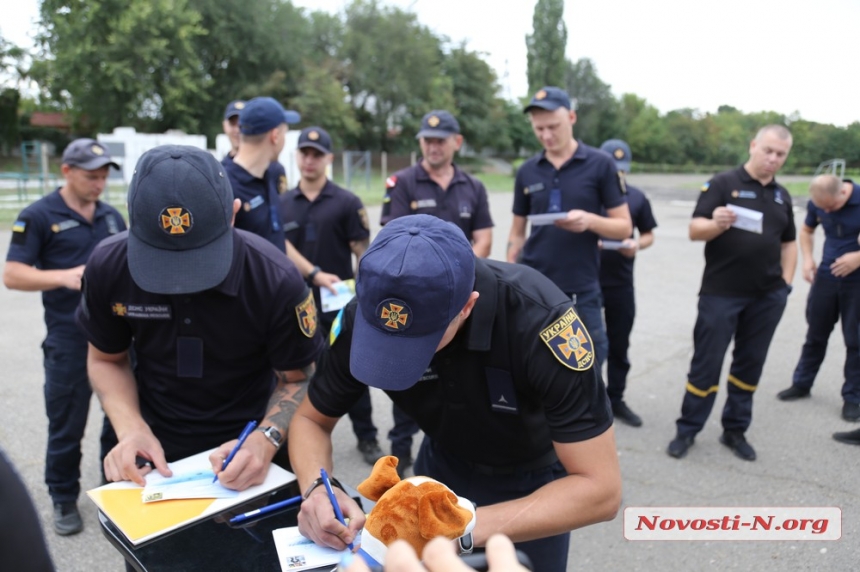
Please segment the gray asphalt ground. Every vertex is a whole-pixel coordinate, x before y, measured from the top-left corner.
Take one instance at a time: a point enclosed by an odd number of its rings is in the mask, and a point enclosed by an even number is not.
[[[636,275],[638,314],[632,337],[632,366],[626,398],[631,407],[645,419],[644,427],[616,426],[616,437],[624,484],[623,506],[690,506],[803,507],[834,506],[842,508],[842,538],[836,541],[656,542],[628,541],[624,539],[621,512],[615,520],[576,531],[572,535],[569,570],[857,570],[860,551],[860,500],[857,490],[860,448],[834,442],[830,434],[858,427],[840,419],[843,349],[840,333],[836,333],[810,399],[792,403],[779,402],[774,394],[788,386],[805,334],[804,305],[809,286],[798,276],[784,316],[777,330],[755,401],[754,422],[747,436],[759,453],[756,463],[741,461],[717,441],[721,430],[719,419],[726,392],[723,381],[714,412],[685,460],[669,458],[664,451],[674,433],[692,351],[692,331],[703,261],[703,244],[688,241],[687,227],[698,185],[705,177],[631,176],[631,182],[649,193],[658,223],[655,245],[637,258]],[[79,536],[59,537],[51,530],[51,503],[42,479],[46,426],[42,393],[43,377],[40,346],[44,333],[40,296],[0,289],[0,302],[7,324],[0,332],[0,357],[4,366],[0,385],[0,443],[22,475],[37,506],[57,568],[64,572],[122,570],[122,559],[102,536],[97,524],[95,507],[83,495],[80,501],[86,528]],[[356,485],[371,469],[361,461],[348,420],[338,425],[335,436],[335,476]],[[84,446],[82,486],[85,490],[99,485],[98,460],[99,407],[94,398]],[[511,194],[493,193],[491,201],[495,223],[493,258],[503,258],[510,217]],[[386,432],[391,426],[390,404],[384,394],[373,390],[374,412],[383,447],[387,450]],[[0,237],[2,251],[8,247],[8,231]],[[370,221],[378,221],[378,209],[370,209]],[[797,224],[803,220],[802,209],[796,209]]]

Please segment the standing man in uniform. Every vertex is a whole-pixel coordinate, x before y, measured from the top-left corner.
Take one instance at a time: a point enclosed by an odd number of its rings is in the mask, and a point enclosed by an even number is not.
[[[545,150],[524,163],[517,172],[514,191],[513,218],[508,241],[507,262],[520,262],[539,271],[549,278],[572,299],[595,344],[598,370],[608,354],[608,343],[602,317],[598,239],[624,240],[632,234],[632,227],[629,210],[623,194],[622,181],[612,158],[602,152],[574,139],[573,130],[577,117],[567,93],[556,87],[544,87],[535,94],[524,112],[528,113],[533,131]],[[560,217],[551,224],[533,225],[531,233],[526,241],[527,215],[555,213]]]
[[[792,135],[782,125],[767,125],[759,130],[749,146],[750,160],[736,169],[718,174],[702,188],[689,229],[690,239],[705,241],[705,266],[699,298],[697,320],[694,331],[694,350],[676,435],[666,450],[671,457],[683,458],[707,420],[715,400],[725,353],[734,337],[734,351],[728,377],[728,395],[722,417],[723,432],[719,440],[743,460],[754,461],[757,453],[744,437],[752,419],[752,403],[772,337],[784,311],[797,261],[796,234],[790,194],[773,178],[784,163],[792,146]],[[739,214],[736,206],[762,213],[760,219]]]
[[[486,189],[479,180],[460,169],[453,161],[455,153],[461,148],[463,141],[458,121],[446,110],[434,110],[423,116],[420,130],[416,136],[422,152],[422,159],[414,165],[395,173],[387,179],[380,224],[384,225],[397,218],[412,214],[428,214],[457,225],[471,243],[476,257],[488,258],[491,252],[493,223],[490,213]],[[393,409],[394,425],[389,434],[392,454],[399,459],[398,472],[402,477],[408,467],[412,465],[412,449],[413,437],[419,426],[394,404]]]
[[[570,545],[570,530],[615,517],[620,501],[620,476],[610,410],[603,383],[595,371],[591,341],[569,298],[547,279],[528,267],[477,258],[460,230],[434,216],[416,215],[394,220],[383,228],[360,261],[356,296],[344,309],[333,327],[333,340],[291,425],[291,462],[305,496],[299,517],[300,532],[317,543],[343,550],[366,521],[361,507],[340,490],[336,498],[350,520],[348,529],[335,520],[331,504],[316,478],[321,467],[332,470],[331,431],[368,385],[382,389],[426,432],[415,466],[416,472],[439,480],[478,506],[473,544],[482,548],[493,533],[506,533],[531,559],[537,571],[564,572]]]
[[[266,239],[280,250],[286,252],[285,238],[278,210],[278,195],[286,190],[286,179],[283,166],[277,160],[284,146],[289,123],[298,123],[301,117],[295,111],[285,110],[275,99],[268,97],[257,97],[245,103],[239,114],[240,146],[232,161],[224,159],[223,164],[236,197],[243,202],[235,222],[236,228],[249,231]]]
[[[280,211],[287,239],[313,266],[309,276],[310,281],[323,269],[342,280],[355,278],[353,256],[356,264],[369,245],[369,225],[364,205],[356,195],[328,180],[326,172],[333,159],[331,136],[320,127],[309,127],[301,131],[297,146],[297,161],[301,174],[298,186],[280,197]],[[377,430],[372,419],[372,404],[369,390],[349,413],[358,442],[357,446],[367,463],[373,465],[383,454],[377,440]],[[339,310],[323,312],[319,288],[314,288],[314,296],[319,313],[320,329],[325,339]]]
[[[245,101],[241,100],[233,100],[226,106],[222,126],[223,132],[228,136],[231,146],[231,150],[226,154],[222,160],[222,164],[228,161],[232,161],[238,151],[240,142],[239,116],[245,105]]]
[[[171,475],[166,463],[215,447],[210,461],[222,485],[239,491],[263,481],[272,460],[288,466],[284,445],[290,420],[303,395],[323,343],[317,331],[314,297],[291,262],[279,250],[258,236],[230,226],[241,204],[233,195],[223,167],[206,151],[184,146],[162,146],[146,152],[139,161],[127,196],[131,230],[101,243],[93,252],[84,275],[84,294],[76,318],[90,343],[88,361],[91,382],[115,428],[118,442],[104,460],[107,480],[131,480],[142,485],[148,467],[138,468],[135,459],[139,455],[165,476]],[[260,423],[222,473],[221,466],[249,419]],[[133,347],[137,361],[132,372],[129,354]]]
[[[642,191],[626,184],[626,175],[630,169],[632,156],[628,143],[614,138],[603,143],[600,148],[614,158],[619,172],[625,179],[627,202],[633,225],[639,232],[638,239],[632,235],[619,243],[613,249],[608,248],[609,242],[603,241],[600,265],[600,280],[608,342],[607,375],[607,391],[615,418],[631,426],[638,427],[642,425],[641,417],[633,412],[623,399],[630,365],[628,354],[631,333],[636,313],[633,270],[636,253],[653,245],[654,238],[653,230],[657,225],[648,199]]]
[[[836,322],[841,320],[843,337],[846,348],[844,371],[845,379],[842,389],[843,405],[842,418],[852,422],[860,420],[860,343],[857,338],[860,321],[860,249],[857,238],[860,233],[860,193],[857,186],[850,180],[842,181],[834,175],[820,175],[812,180],[806,218],[800,232],[800,248],[803,259],[802,271],[804,279],[812,284],[807,301],[806,315],[808,328],[805,342],[789,388],[778,393],[779,400],[790,401],[807,397],[825,356],[828,340]],[[825,237],[821,264],[816,268],[813,251],[815,229],[821,223]]]
[[[45,479],[54,507],[53,520],[54,530],[61,535],[75,534],[84,528],[76,503],[80,490],[81,441],[84,435],[90,403],[91,391],[86,369],[87,345],[74,321],[74,313],[81,296],[81,279],[86,261],[94,248],[101,240],[124,230],[126,226],[118,210],[98,200],[105,189],[110,167],[119,168],[102,145],[93,139],[78,139],[69,144],[62,156],[63,186],[24,209],[16,220],[3,274],[4,284],[10,289],[42,292],[47,336],[43,343],[45,378],[45,406],[49,423],[45,470]]]

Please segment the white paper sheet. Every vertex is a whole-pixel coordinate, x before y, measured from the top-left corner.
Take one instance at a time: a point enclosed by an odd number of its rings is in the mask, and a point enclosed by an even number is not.
[[[331,293],[328,288],[320,287],[321,312],[329,312],[339,310],[347,304],[355,295],[355,279],[349,279],[333,284],[338,293],[336,295]]]
[[[319,546],[300,534],[297,527],[289,527],[274,530],[272,533],[282,571],[291,572],[305,570],[337,564],[349,550],[338,551],[331,548]]]
[[[739,229],[759,234],[763,233],[763,214],[762,212],[728,203],[727,208],[736,214],[737,218],[735,222],[732,226]]]
[[[562,212],[532,214],[527,216],[528,221],[534,226],[550,225],[554,223],[554,221],[566,218],[568,213],[566,211]]]

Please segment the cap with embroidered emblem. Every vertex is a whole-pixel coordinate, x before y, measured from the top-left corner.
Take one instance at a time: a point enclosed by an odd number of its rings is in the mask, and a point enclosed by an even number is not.
[[[572,109],[570,97],[565,91],[557,87],[549,86],[545,86],[536,92],[529,103],[523,111],[526,113],[536,108],[553,111],[559,108]]]
[[[456,118],[449,112],[442,110],[433,110],[422,117],[421,130],[417,133],[416,138],[436,138],[443,139],[460,133],[460,126]]]
[[[610,154],[615,161],[618,170],[626,172],[630,171],[632,156],[629,145],[625,141],[618,139],[611,139],[606,141],[601,145],[600,149]]]
[[[83,138],[72,141],[63,152],[62,160],[62,164],[64,164],[89,171],[95,170],[110,165],[119,171],[120,165],[113,161],[107,149],[99,142],[93,139],[87,138]]]
[[[297,147],[299,149],[310,147],[315,149],[325,154],[332,154],[332,141],[330,136],[326,131],[319,127],[314,126],[302,130],[299,136]]]
[[[246,102],[243,100],[233,100],[226,106],[224,114],[224,119],[230,119],[235,116],[240,116],[241,110],[245,108]]]
[[[383,227],[360,261],[356,286],[357,308],[350,357],[350,369],[353,376],[367,385],[386,390],[404,390],[417,383],[429,364],[448,326],[467,303],[475,283],[475,260],[471,245],[459,227],[431,215],[410,215],[393,220]]]
[[[246,102],[239,115],[239,122],[240,132],[245,135],[256,135],[265,133],[283,124],[293,124],[301,122],[301,117],[296,111],[284,109],[278,101],[270,97],[256,97]]]
[[[128,238],[128,264],[131,275],[136,284],[145,291],[162,294],[182,294],[198,292],[215,287],[223,281],[229,272],[233,256],[232,218],[233,214],[233,191],[221,165],[209,152],[190,146],[164,145],[150,150],[143,154],[137,164],[128,192],[128,207],[130,226]]]

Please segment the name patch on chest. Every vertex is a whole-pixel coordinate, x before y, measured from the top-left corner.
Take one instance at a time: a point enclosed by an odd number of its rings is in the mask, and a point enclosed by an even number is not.
[[[528,185],[524,190],[524,194],[528,195],[529,194],[541,191],[545,189],[544,183],[534,183],[536,184]]]
[[[245,203],[244,208],[245,211],[249,211],[254,209],[264,204],[265,200],[262,196],[258,195],[249,201]]]
[[[59,223],[55,223],[51,225],[51,229],[53,233],[58,233],[74,228],[78,227],[82,224],[78,221],[73,219],[69,219]]]
[[[114,316],[130,318],[141,319],[169,320],[172,319],[172,310],[171,306],[163,304],[139,304],[116,302],[111,305],[111,310]]]
[[[411,205],[411,210],[417,210],[423,208],[435,208],[437,205],[435,199],[423,199],[416,201],[412,201]]]
[[[577,371],[584,371],[592,366],[595,358],[593,344],[589,334],[583,323],[571,307],[558,319],[540,333],[541,338],[559,362],[571,369]]]

